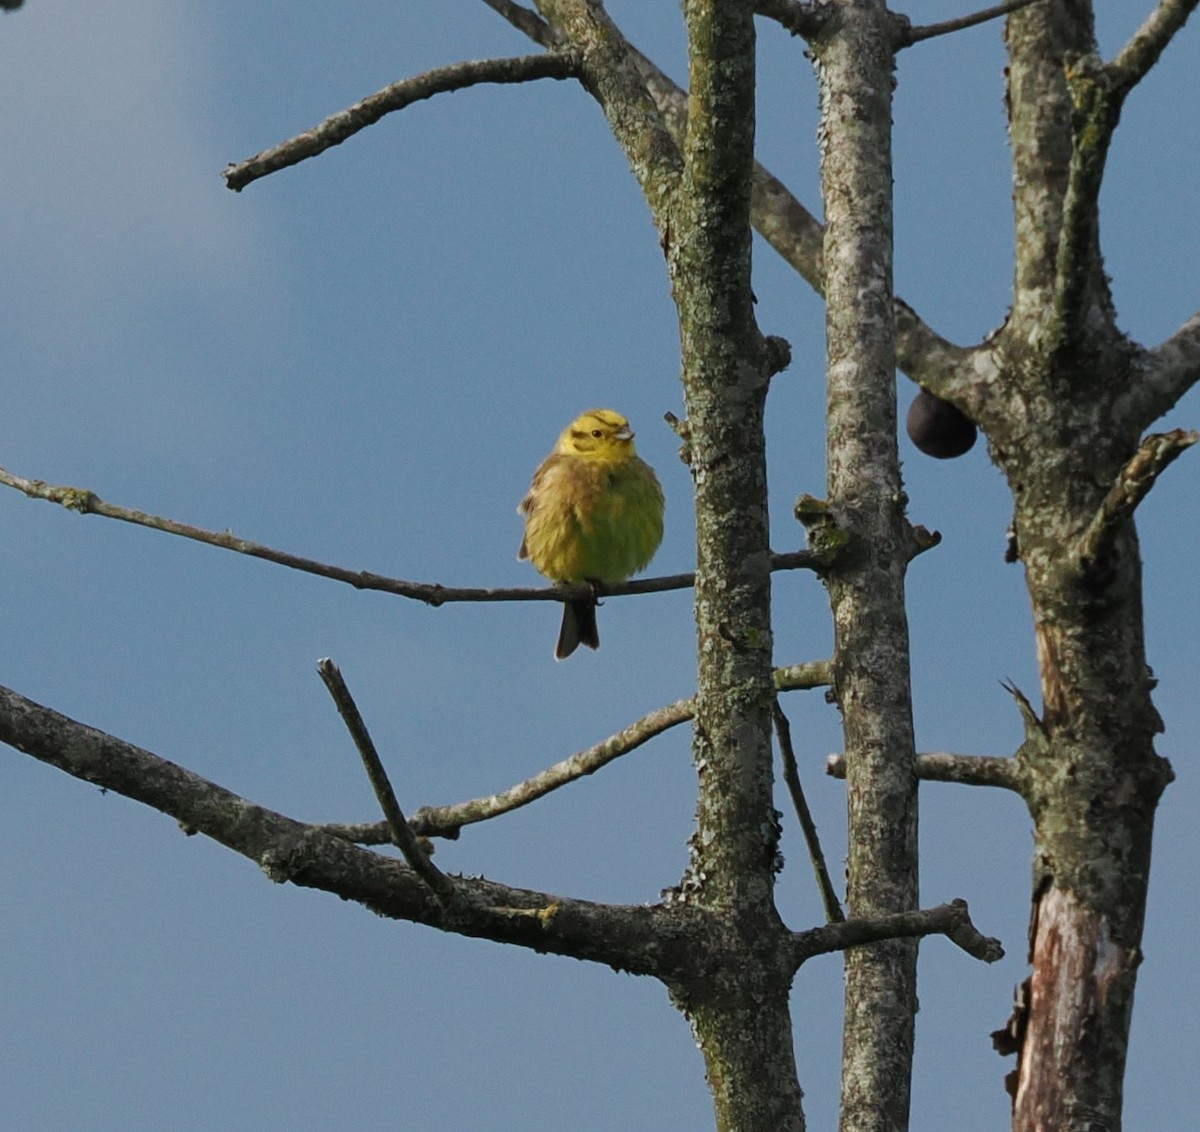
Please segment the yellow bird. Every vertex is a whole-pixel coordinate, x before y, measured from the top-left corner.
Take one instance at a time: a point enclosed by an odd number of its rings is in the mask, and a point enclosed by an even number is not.
[[[632,430],[625,416],[608,409],[592,409],[575,419],[561,434],[553,450],[537,470],[518,511],[525,516],[525,530],[518,557],[529,560],[542,575],[557,583],[612,583],[622,581],[646,567],[662,540],[665,497],[653,469],[636,455]],[[599,645],[595,599],[564,602],[562,625],[555,652],[556,659],[566,659],[581,643],[595,650]]]

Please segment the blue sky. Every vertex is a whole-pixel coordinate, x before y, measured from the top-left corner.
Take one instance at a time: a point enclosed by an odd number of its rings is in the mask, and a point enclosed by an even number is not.
[[[457,585],[531,585],[514,507],[562,425],[584,407],[608,404],[628,414],[668,496],[667,535],[653,571],[691,568],[689,481],[662,413],[682,413],[677,330],[650,217],[595,104],[570,82],[458,92],[413,107],[313,161],[231,194],[219,171],[399,78],[459,59],[527,52],[528,44],[477,0],[243,5],[31,0],[0,20],[4,207],[0,211],[0,303],[7,381],[0,464],[22,475],[91,488],[104,498],[354,568]],[[270,884],[252,864],[144,809],[7,751],[0,753],[2,1092],[12,1126],[24,1129],[317,1129],[398,1121],[428,1129],[688,1130],[712,1126],[699,1053],[659,984],[383,920],[323,895]],[[601,615],[602,650],[554,664],[557,606],[421,606],[3,493],[1,683],[303,820],[374,820],[371,791],[314,666],[323,655],[339,661],[409,811],[501,789],[693,689],[690,596],[682,593],[607,601]],[[947,337],[969,344],[1002,322],[1011,290],[1010,178],[1004,132],[999,24],[904,51],[896,99],[897,290]],[[1193,899],[1197,807],[1197,471],[1191,454],[1168,472],[1141,510],[1149,650],[1177,780],[1163,800],[1127,1090],[1129,1127],[1190,1128],[1200,979],[1180,944],[1200,930]],[[1020,720],[1000,681],[1037,691],[1024,583],[1002,560],[1008,495],[982,449],[943,465],[901,441],[912,516],[946,537],[909,572],[918,742],[922,749],[1007,754],[1020,742]],[[966,897],[981,928],[1004,939],[1009,958],[986,969],[938,939],[923,946],[914,1126],[932,1132],[1006,1125],[1005,1063],[989,1047],[1024,970],[1031,826],[1015,796],[932,785],[922,793],[923,901]],[[681,875],[695,801],[686,730],[677,729],[583,783],[439,847],[441,867],[585,898],[648,902]],[[1196,308],[1200,241],[1200,30],[1189,26],[1126,106],[1103,198],[1104,247],[1124,328],[1146,344],[1168,335]],[[792,500],[824,489],[822,309],[804,283],[759,243],[754,271],[761,327],[793,342],[794,365],[774,382],[769,407],[773,545],[801,547]],[[816,86],[798,40],[761,26],[760,157],[817,211]],[[829,957],[803,967],[795,986],[796,1043],[811,1128],[835,1126],[841,963]],[[809,794],[836,878],[844,852],[843,790],[821,772],[839,742],[836,713],[815,693],[787,700]],[[831,638],[825,596],[813,577],[776,575],[777,662],[826,657]],[[608,6],[634,40],[678,78],[685,68],[678,3],[614,0]],[[818,923],[821,909],[789,814],[779,903],[796,929]],[[1135,27],[1149,1],[1100,18],[1101,46],[1110,55]],[[905,10],[919,24],[965,9],[928,0]],[[1192,394],[1161,425],[1196,427],[1200,400]]]

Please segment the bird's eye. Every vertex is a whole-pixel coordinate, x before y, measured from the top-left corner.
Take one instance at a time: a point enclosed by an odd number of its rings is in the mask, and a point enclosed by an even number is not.
[[[593,429],[591,434],[594,438],[598,439],[602,437],[602,431],[598,429]]]

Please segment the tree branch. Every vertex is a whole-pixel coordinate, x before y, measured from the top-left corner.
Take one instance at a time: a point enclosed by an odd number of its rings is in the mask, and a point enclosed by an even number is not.
[[[1149,72],[1175,34],[1181,29],[1200,0],[1160,0],[1159,4],[1106,69],[1120,95],[1124,96]]]
[[[272,881],[323,890],[360,904],[387,918],[416,922],[459,934],[602,963],[619,970],[665,977],[678,966],[686,938],[701,931],[701,912],[686,906],[620,906],[574,900],[472,878],[454,879],[461,899],[449,906],[439,901],[424,881],[402,862],[354,846],[343,839],[260,806],[150,752],[72,720],[0,686],[0,741],[68,774],[144,804],[176,819],[188,833],[201,833],[257,863]]]
[[[914,27],[902,24],[897,33],[894,46],[899,50],[928,39],[960,31],[1009,14],[1038,1],[1039,0],[1006,0],[1006,2],[968,15],[939,23]]]
[[[824,296],[824,225],[763,165],[755,161],[752,183],[751,217],[754,228],[766,241],[818,294]],[[937,334],[901,299],[894,300],[897,365],[915,381],[939,395],[960,400],[982,385],[986,374],[975,372],[991,358],[986,346],[968,348],[955,345]],[[687,122],[687,93],[636,48],[632,48],[634,61],[673,138],[681,146]]]
[[[552,51],[538,55],[460,62],[402,80],[333,115],[311,129],[241,162],[229,165],[223,173],[228,188],[237,191],[256,180],[319,154],[343,142],[388,114],[440,93],[463,89],[482,83],[511,84],[550,78],[559,80],[577,76],[577,61],[570,54]]]
[[[385,817],[390,840],[401,852],[410,868],[426,882],[437,897],[444,902],[452,902],[457,895],[454,882],[436,866],[418,840],[402,812],[384,767],[356,704],[336,664],[329,657],[318,661],[318,671],[351,735]]]
[[[1116,408],[1117,419],[1127,418],[1139,433],[1167,412],[1200,380],[1200,310],[1194,314],[1169,338],[1152,349],[1141,352],[1132,362],[1133,373],[1127,389],[1119,399]]]
[[[766,241],[819,294],[824,294],[823,226],[769,169],[755,162],[752,184],[752,224]],[[971,371],[984,348],[962,348],[937,335],[908,305],[897,299],[895,305],[897,363],[903,371],[921,386],[947,399],[962,400],[964,393],[982,383],[983,376]],[[635,66],[677,148],[681,147],[686,126],[687,94],[652,61],[630,43],[622,40],[627,59]],[[563,37],[557,28],[507,0],[483,0],[539,45],[561,45]],[[755,7],[759,14],[778,19],[777,11],[799,13],[806,7],[789,0],[766,0]],[[646,140],[645,148],[661,147],[661,138]]]
[[[538,0],[538,8],[546,21],[580,61],[582,83],[599,104],[649,206],[661,238],[666,239],[671,227],[671,214],[675,206],[683,164],[680,148],[668,133],[660,113],[640,79],[635,64],[635,51],[601,5],[587,0]]]
[[[803,690],[830,686],[833,682],[833,666],[831,661],[813,661],[791,666],[776,668],[774,672],[774,683],[776,691]]]
[[[1072,103],[1071,133],[1072,145],[1057,254],[1054,298],[1057,345],[1067,347],[1090,330],[1084,329],[1089,296],[1096,287],[1103,287],[1107,300],[1107,285],[1100,270],[1098,201],[1112,135],[1118,125],[1125,96],[1154,64],[1172,37],[1183,25],[1199,0],[1163,0],[1113,62],[1105,66],[1096,54],[1068,55],[1063,64]]]
[[[774,723],[783,766],[784,778],[801,827],[825,910],[827,922],[841,922],[845,920],[845,915],[832,884],[813,818],[803,791],[791,737],[790,723],[776,699],[773,709]]]
[[[959,346],[942,337],[923,321],[903,299],[894,297],[896,366],[922,388],[961,407],[976,422],[982,424],[984,397],[1000,374],[988,342],[970,347]]]
[[[844,921],[792,934],[793,960],[797,968],[813,956],[843,950],[864,944],[899,938],[919,938],[936,934],[944,935],[968,954],[987,963],[996,962],[1005,955],[1000,940],[983,936],[971,922],[967,902],[957,899],[949,903],[926,909]]]
[[[1177,429],[1170,432],[1146,437],[1135,454],[1124,467],[1079,542],[1074,557],[1087,570],[1097,563],[1110,548],[1117,532],[1152,488],[1158,477],[1182,452],[1200,440],[1200,432]]]
[[[81,514],[93,514],[160,531],[354,586],[358,589],[384,592],[423,602],[434,607],[455,602],[532,601],[567,601],[600,597],[655,593],[690,588],[694,583],[694,573],[683,573],[620,583],[571,586],[470,588],[399,579],[365,571],[357,571],[299,556],[234,536],[230,531],[217,532],[104,501],[92,491],[65,485],[51,485],[39,480],[27,480],[0,467],[0,485],[8,486],[28,497],[53,503]],[[809,551],[782,552],[771,556],[771,570],[817,569],[816,557]]]
[[[820,4],[810,3],[802,3],[797,0],[756,0],[754,7],[755,14],[774,20],[794,36],[799,36],[807,39],[818,33],[830,17],[828,10]]]
[[[550,25],[535,12],[510,0],[482,0],[486,5],[494,10],[513,26],[531,39],[549,50],[560,46],[561,38]]]
[[[556,764],[524,781],[496,794],[446,806],[421,807],[408,822],[416,834],[456,839],[462,826],[488,820],[526,805],[561,787],[597,771],[610,762],[636,749],[655,736],[694,717],[695,701],[690,697],[657,709],[607,739]],[[775,669],[774,678],[776,691],[800,690],[828,686],[832,680],[830,662],[818,661]],[[361,844],[385,844],[390,838],[386,823],[351,824],[327,823],[320,826],[322,830]]]
[[[938,752],[918,754],[916,764],[916,774],[919,780],[1004,788],[1020,794],[1024,788],[1019,764],[1013,758],[993,756],[976,756]],[[846,772],[844,754],[829,755],[826,764],[826,774],[844,780]]]
[[[654,737],[677,725],[692,720],[694,712],[694,699],[689,697],[657,709],[601,742],[553,765],[528,779],[496,794],[448,806],[420,808],[412,817],[411,823],[415,832],[428,836],[455,836],[462,826],[484,821],[524,806],[567,784],[594,773],[618,758],[638,748]]]
[[[1068,349],[1087,331],[1085,327],[1088,299],[1100,259],[1098,202],[1110,144],[1120,117],[1122,101],[1097,55],[1086,55],[1065,61],[1065,74],[1073,105],[1071,128],[1072,143],[1067,182],[1062,202],[1062,225],[1055,266],[1053,324],[1057,348]]]

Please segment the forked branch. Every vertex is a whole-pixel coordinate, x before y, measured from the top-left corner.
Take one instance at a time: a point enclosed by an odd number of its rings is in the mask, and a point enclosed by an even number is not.
[[[257,863],[272,881],[327,891],[364,906],[384,917],[421,923],[460,934],[598,962],[632,973],[657,975],[674,961],[669,940],[686,932],[695,912],[685,907],[607,905],[549,895],[474,878],[455,878],[458,899],[448,904],[435,897],[428,884],[402,862],[352,845],[346,840],[256,804],[159,756],[62,715],[0,686],[0,741],[71,775],[144,804],[177,820],[187,833],[201,833]]]
[[[1085,325],[1088,294],[1099,258],[1098,203],[1109,147],[1127,95],[1152,67],[1176,32],[1181,28],[1199,0],[1163,0],[1112,63],[1106,65],[1094,54],[1065,59],[1065,73],[1073,104],[1072,123],[1072,148],[1056,267],[1055,305],[1057,332],[1062,345],[1070,345],[1087,332]]]
[[[893,46],[898,50],[928,39],[958,32],[1007,15],[1039,0],[1005,0],[1005,2],[967,15],[938,23],[914,27],[902,16],[894,16],[895,30]],[[755,14],[772,19],[794,35],[809,39],[819,34],[830,18],[831,10],[826,6],[814,3],[803,3],[798,0],[755,0]]]
[[[525,806],[572,782],[596,772],[613,761],[637,749],[654,737],[694,717],[695,700],[690,697],[654,710],[610,737],[553,765],[523,781],[495,794],[451,805],[420,808],[409,820],[410,827],[419,835],[456,838],[462,826],[485,821]],[[776,691],[802,690],[829,686],[833,680],[829,661],[817,661],[775,669]],[[350,824],[331,824],[321,825],[323,830],[362,844],[384,844],[390,839],[386,823]]]

